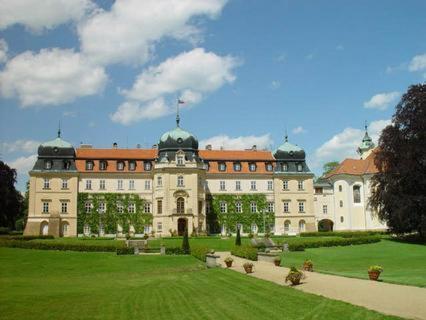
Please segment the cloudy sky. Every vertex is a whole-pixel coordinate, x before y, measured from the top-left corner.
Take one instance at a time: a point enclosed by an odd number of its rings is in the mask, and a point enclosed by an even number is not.
[[[54,138],[60,120],[64,139],[77,146],[82,142],[92,144],[96,147],[110,147],[114,141],[121,147],[150,146],[156,143],[162,133],[175,125],[175,102],[178,97],[186,102],[181,111],[181,125],[199,138],[201,147],[210,143],[216,148],[236,149],[252,147],[273,149],[281,144],[287,128],[290,141],[305,148],[311,169],[318,175],[324,162],[356,156],[355,150],[362,137],[364,120],[369,123],[371,134],[376,140],[383,127],[389,124],[395,105],[410,84],[425,82],[426,75],[426,1],[421,1],[344,1],[182,0],[122,0],[115,3],[110,0],[93,1],[89,0],[0,0],[0,158],[19,171],[19,188],[23,189],[27,177],[25,173],[33,165],[38,144]]]

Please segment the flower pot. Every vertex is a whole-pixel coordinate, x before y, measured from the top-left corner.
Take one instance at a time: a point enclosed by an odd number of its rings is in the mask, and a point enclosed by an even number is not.
[[[244,269],[247,274],[249,273],[253,273],[253,266],[244,266]]]
[[[233,267],[232,266],[233,261],[225,261],[227,268]]]
[[[375,281],[377,281],[380,275],[380,272],[378,271],[368,271],[369,279]]]
[[[313,267],[312,265],[304,264],[303,266],[303,270],[306,271],[312,272],[313,271]]]
[[[280,266],[281,264],[281,260],[277,261],[278,260],[274,260],[274,265],[276,266]]]
[[[301,277],[296,277],[290,280],[293,286],[294,285],[299,285],[300,283]]]

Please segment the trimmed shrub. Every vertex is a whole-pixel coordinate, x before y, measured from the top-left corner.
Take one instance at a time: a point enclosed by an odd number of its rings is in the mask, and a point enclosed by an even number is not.
[[[256,261],[257,261],[257,249],[253,247],[249,246],[236,246],[231,250],[231,254],[237,256],[251,260]]]
[[[80,244],[76,243],[69,243],[49,241],[39,241],[35,240],[31,241],[17,240],[0,240],[0,247],[22,248],[27,249],[50,250],[70,251],[93,252],[116,252],[117,248],[119,248],[116,244],[94,245],[89,244],[85,243]],[[124,243],[122,245],[124,248]]]
[[[359,237],[363,237],[377,235],[383,235],[388,233],[385,231],[376,231],[372,230],[370,231],[331,231],[309,232],[304,232],[299,235],[302,237],[341,237],[346,238]]]
[[[181,255],[185,254],[182,248],[180,247],[166,247],[166,255]]]
[[[116,254],[119,255],[133,255],[134,253],[134,248],[127,247],[123,247],[121,248],[117,248],[116,250]]]
[[[0,227],[0,235],[8,235],[10,231],[9,228],[4,227]]]
[[[345,246],[363,244],[373,243],[380,242],[381,240],[380,236],[371,236],[369,237],[352,237],[348,238],[326,239],[319,239],[316,241],[305,241],[301,240],[296,243],[289,243],[289,251],[304,251],[305,248],[315,248],[324,247],[341,246]]]
[[[24,241],[36,240],[41,239],[39,240],[46,239],[54,239],[54,236],[50,235],[41,235],[33,236],[15,235],[10,235],[5,239],[12,240],[26,240]]]
[[[202,261],[206,261],[206,253],[207,255],[210,251],[210,249],[208,247],[204,246],[192,246],[191,251],[191,255],[198,259]]]
[[[191,252],[190,246],[189,244],[188,231],[186,227],[185,231],[182,244],[182,249],[185,255],[186,254],[190,254]]]
[[[240,228],[237,228],[237,231],[235,243],[236,246],[241,246],[241,241]]]

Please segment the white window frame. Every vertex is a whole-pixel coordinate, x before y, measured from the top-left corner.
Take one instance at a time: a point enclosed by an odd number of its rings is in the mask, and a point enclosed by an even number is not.
[[[146,201],[144,203],[144,213],[151,213],[151,203]]]
[[[227,213],[227,203],[225,201],[221,201],[220,204],[220,212],[223,213]]]
[[[87,190],[92,190],[92,180],[88,179],[87,181],[86,179],[86,183],[85,188]]]
[[[304,181],[302,180],[298,180],[298,189],[299,191],[303,191],[304,189]]]
[[[289,213],[290,211],[290,202],[288,201],[283,201],[283,212],[285,213]]]
[[[298,205],[299,213],[304,213],[305,211],[305,201],[298,201]]]
[[[185,164],[185,160],[183,155],[177,155],[176,158],[176,164],[180,166],[186,165]]]
[[[250,184],[250,189],[251,191],[255,191],[257,190],[256,181],[251,181]]]
[[[323,205],[323,211],[322,209],[323,214],[328,214],[328,206],[327,205]]]
[[[124,161],[117,161],[117,165],[116,168],[117,166],[117,171],[123,171],[124,169],[124,165],[125,167]]]
[[[133,180],[129,180],[129,190],[135,190],[135,181]]]
[[[238,201],[235,203],[236,213],[242,213],[243,211],[243,205],[241,201]]]
[[[241,191],[242,190],[241,187],[241,181],[237,180],[236,182],[235,189],[237,191]]]
[[[61,201],[61,214],[68,213],[68,202],[64,201]]]
[[[181,175],[177,177],[177,187],[184,187],[184,176]]]
[[[99,189],[101,190],[105,190],[106,188],[105,180],[103,179],[102,178],[99,182]]]
[[[267,189],[268,191],[272,191],[273,189],[273,182],[272,180],[268,180],[267,183]]]
[[[121,179],[117,180],[117,190],[123,190],[123,181],[124,180]]]
[[[289,181],[287,180],[283,180],[283,190],[289,190]]]
[[[275,211],[274,204],[274,202],[268,202],[267,205],[267,212],[271,213]]]
[[[62,189],[68,189],[68,179],[62,179]]]
[[[157,176],[157,185],[158,187],[162,187],[163,183],[162,185],[162,177],[161,176]]]
[[[101,213],[105,213],[106,211],[106,203],[104,201],[100,201],[102,202],[99,202],[98,212]]]
[[[254,201],[253,200],[250,204],[250,212],[253,213],[257,213],[257,203]]]
[[[50,189],[50,179],[46,178],[44,178],[43,185],[43,189]]]
[[[116,207],[117,209],[117,213],[124,213],[124,206],[122,202],[117,202]]]
[[[91,202],[87,201],[86,203],[85,201],[85,213],[91,213],[91,212],[93,208],[93,204]]]
[[[226,184],[224,180],[222,180],[219,182],[220,186],[220,191],[225,191],[226,189]]]
[[[129,161],[129,171],[135,171],[136,169],[136,161]]]
[[[144,186],[145,184],[145,190],[151,190],[151,180],[145,180]]]
[[[45,201],[43,202],[42,213],[49,213],[49,203],[48,201]]]
[[[255,172],[257,168],[257,167],[256,163],[249,163],[249,171],[251,172]]]
[[[128,213],[135,213],[136,211],[136,204],[132,202],[130,202],[128,206]]]

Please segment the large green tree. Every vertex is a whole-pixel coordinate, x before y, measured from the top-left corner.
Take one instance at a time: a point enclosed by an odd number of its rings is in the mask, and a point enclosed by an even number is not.
[[[6,164],[2,161],[0,161],[0,227],[5,227],[11,230],[15,230],[15,224],[18,219],[22,217],[22,206],[23,198],[21,194],[15,189],[15,185],[17,176],[16,170],[11,168]]]
[[[332,162],[328,162],[323,165],[323,175],[325,175],[332,171],[334,169],[339,165],[339,162],[337,161],[330,161]]]
[[[397,107],[392,119],[392,124],[384,129],[379,140],[378,151],[374,162],[380,171],[372,179],[372,196],[369,203],[377,210],[379,218],[386,222],[391,231],[399,234],[413,232],[418,232],[422,237],[426,237],[426,84],[412,85],[403,96]]]

